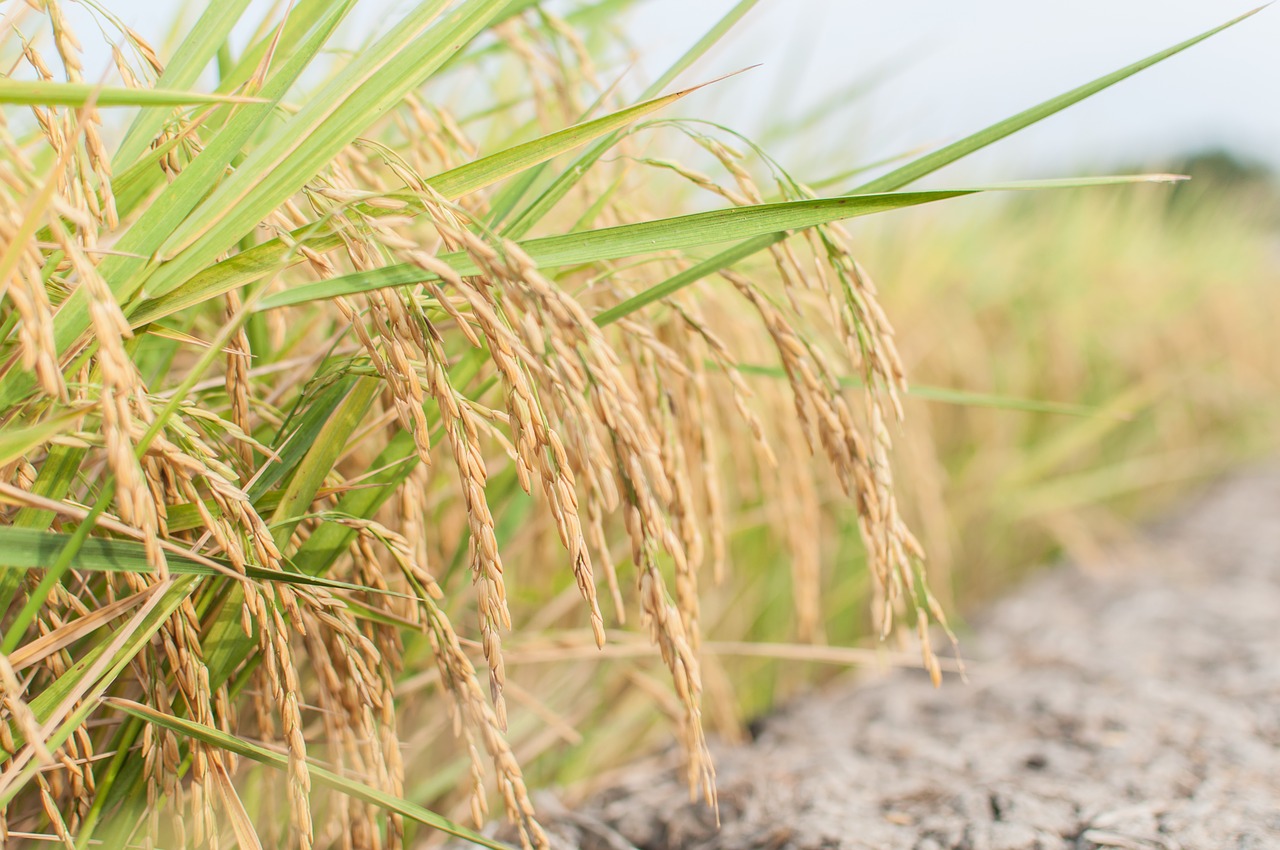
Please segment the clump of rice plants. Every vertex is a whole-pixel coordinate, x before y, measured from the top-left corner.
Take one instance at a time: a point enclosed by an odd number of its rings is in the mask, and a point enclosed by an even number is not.
[[[545,845],[511,738],[508,701],[537,702],[508,684],[509,643],[554,624],[582,626],[603,647],[612,627],[638,621],[665,667],[691,786],[714,801],[714,775],[704,739],[699,585],[732,578],[727,538],[734,513],[750,502],[812,504],[818,479],[831,476],[848,498],[866,551],[876,632],[916,631],[923,665],[939,679],[929,623],[946,624],[925,580],[923,553],[900,513],[888,453],[907,383],[890,322],[839,221],[977,192],[896,190],[1205,38],[1209,32],[914,161],[847,193],[822,199],[775,167],[767,190],[752,173],[757,153],[725,132],[650,117],[690,93],[685,73],[754,3],[744,0],[637,99],[624,97],[588,53],[574,25],[529,2],[423,0],[356,52],[329,52],[352,0],[303,0],[262,23],[241,52],[228,45],[246,3],[210,3],[171,52],[171,60],[91,3],[114,62],[108,82],[88,76],[63,2],[7,12],[4,48],[13,70],[0,83],[0,228],[4,232],[0,391],[0,613],[2,828],[9,838],[52,838],[68,845],[400,846],[420,824],[498,846],[419,804],[432,793],[410,786],[402,746],[420,732],[459,739],[464,765],[441,780],[469,792],[472,820],[482,822],[493,789],[525,845]],[[821,631],[811,514],[776,512],[773,533],[793,545],[797,629],[806,638]],[[697,214],[667,209],[657,173],[715,192],[725,208]],[[718,177],[651,154],[653,139],[682,131],[712,157]],[[746,360],[776,368],[784,392],[762,405],[741,375]],[[694,283],[721,279],[715,300],[692,297]],[[584,5],[581,26],[617,3]]]

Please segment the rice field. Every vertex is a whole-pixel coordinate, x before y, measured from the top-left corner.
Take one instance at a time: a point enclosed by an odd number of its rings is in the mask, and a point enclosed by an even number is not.
[[[562,18],[526,0],[424,0],[358,51],[334,50],[350,0],[305,0],[257,22],[238,3],[208,4],[158,47],[90,3],[98,28],[73,28],[66,1],[5,8],[0,136],[0,566],[0,828],[8,841],[59,841],[66,846],[414,847],[448,833],[494,848],[475,828],[500,813],[529,847],[546,845],[529,792],[541,783],[586,781],[675,736],[685,756],[690,792],[716,801],[706,734],[740,735],[748,717],[835,670],[880,662],[921,667],[940,682],[967,611],[1053,552],[1103,546],[1173,489],[1273,449],[1275,219],[1231,193],[1178,202],[1167,171],[914,192],[912,183],[1212,36],[1207,32],[943,147],[848,179],[851,163],[831,163],[830,181],[808,185],[730,128],[681,116],[679,100],[718,77],[702,59],[756,3],[744,0],[643,90],[624,79],[625,47],[608,40],[625,2],[584,2]],[[90,37],[113,45],[110,79],[87,77],[81,50]]]

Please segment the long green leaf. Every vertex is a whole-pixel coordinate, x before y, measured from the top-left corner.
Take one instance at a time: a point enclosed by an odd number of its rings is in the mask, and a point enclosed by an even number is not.
[[[376,788],[357,779],[343,776],[316,765],[308,764],[308,771],[313,782],[433,828],[493,850],[513,850],[509,846],[488,838],[425,808]],[[192,739],[277,769],[288,770],[289,756],[259,746],[211,727],[161,712],[131,700],[108,698],[103,703],[124,713]]]
[[[16,106],[51,106],[82,107],[92,102],[96,107],[169,107],[199,104],[236,103],[254,103],[259,101],[255,98],[155,88],[135,88],[102,86],[84,83],[74,83],[38,80],[34,81],[23,81],[0,77],[0,104]]]
[[[45,568],[60,556],[71,541],[70,534],[0,526],[0,568],[28,570]],[[89,537],[79,547],[71,563],[71,568],[79,571],[154,574],[154,568],[147,563],[144,545],[134,541],[94,537]],[[298,573],[269,570],[250,565],[245,568],[246,577],[258,581],[404,597],[401,593],[370,588],[361,585]],[[228,561],[210,558],[224,569],[219,570],[200,560],[169,551],[165,557],[171,573],[202,577],[225,576],[234,570]]]
[[[1259,7],[1225,23],[1175,45],[1039,104],[913,161],[881,177],[859,186],[855,191],[861,193],[883,192],[896,190],[1065,109],[1185,50],[1247,19],[1266,7]]]
[[[541,267],[546,268],[601,261],[663,251],[697,247],[762,234],[769,234],[972,194],[975,190],[946,191],[853,196],[737,207],[521,242],[521,247]],[[403,264],[299,286],[264,298],[259,309],[272,309],[304,302],[436,279],[435,275],[411,264]],[[459,252],[439,257],[462,275],[476,274],[479,270],[467,254]]]
[[[850,194],[869,194],[896,191],[942,168],[1067,108],[1256,14],[1260,7],[1201,34],[1026,110],[1008,119],[998,122],[939,150],[919,158],[885,175],[855,188]],[[663,295],[655,297],[642,293],[610,312],[615,319],[632,312],[631,306],[639,308],[781,242],[789,234],[780,232],[758,236],[723,251],[698,265],[696,276],[689,269],[655,286]]]
[[[1027,190],[1082,187],[1175,179],[1175,175],[1125,175],[1121,176],[1034,181],[930,192],[857,195],[737,207],[531,240],[520,245],[540,267],[548,268],[617,259],[667,250],[684,249],[760,236],[768,237],[796,229],[987,191]],[[259,309],[267,310],[320,299],[344,296],[391,286],[401,286],[437,279],[436,275],[411,264],[402,264],[301,285],[263,298]],[[679,287],[669,281],[656,288],[662,294],[643,293],[615,309],[629,312]],[[480,271],[463,251],[440,257],[463,276]],[[691,282],[688,271],[678,276],[681,286]]]
[[[907,391],[909,395],[925,400],[946,404],[971,407],[979,407],[1028,413],[1042,413],[1080,417],[1112,417],[1123,421],[1132,418],[1126,414],[1111,413],[1093,406],[972,391],[946,387],[912,384]]]
[[[907,391],[908,395],[925,400],[962,406],[981,407],[1030,413],[1044,413],[1084,417],[1102,416],[1125,420],[1130,416],[1084,405],[1034,399],[935,386],[912,384]],[[743,373],[781,379],[786,379],[786,372],[780,367],[751,364],[737,364],[736,369]],[[864,386],[862,379],[843,376],[840,381],[841,386],[856,388]]]

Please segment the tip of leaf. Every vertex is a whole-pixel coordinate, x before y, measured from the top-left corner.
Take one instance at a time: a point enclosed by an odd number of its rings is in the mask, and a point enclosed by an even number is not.
[[[683,97],[697,90],[723,81],[727,79],[747,72],[756,68],[761,67],[763,63],[756,63],[725,74],[713,79],[676,92],[672,97]]]

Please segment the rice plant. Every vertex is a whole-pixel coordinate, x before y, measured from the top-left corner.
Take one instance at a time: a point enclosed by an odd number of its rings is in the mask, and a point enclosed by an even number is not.
[[[537,701],[507,683],[510,644],[555,624],[579,627],[600,648],[637,621],[670,675],[656,701],[670,706],[685,750],[689,785],[714,804],[714,774],[704,737],[700,586],[733,579],[728,535],[743,506],[764,504],[769,533],[789,546],[798,637],[818,639],[822,620],[811,507],[828,480],[847,497],[868,561],[872,629],[883,638],[913,631],[928,674],[941,678],[929,625],[947,624],[926,580],[923,552],[898,505],[889,453],[908,384],[891,323],[841,221],[985,191],[899,191],[925,176],[1213,35],[1207,32],[836,195],[823,197],[723,127],[658,117],[697,86],[688,71],[755,3],[743,0],[638,97],[626,92],[580,34],[628,4],[611,0],[583,4],[564,20],[527,0],[423,0],[355,51],[332,50],[355,0],[303,0],[260,22],[241,53],[228,46],[248,2],[209,3],[165,59],[97,3],[87,3],[114,61],[110,80],[88,76],[63,1],[45,0],[5,10],[0,218],[4,299],[0,309],[0,563],[1,802],[5,840],[55,839],[67,846],[395,846],[418,840],[418,824],[501,847],[419,803],[436,793],[406,784],[416,736],[456,737],[465,761],[436,779],[469,793],[472,821],[481,824],[495,795],[525,846],[545,844],[509,732],[508,700]],[[692,214],[669,203],[678,184],[711,193],[719,208]],[[710,173],[660,153],[673,136],[695,145]],[[1159,178],[1143,175],[990,187],[1051,189]],[[745,377],[753,364],[778,376],[762,394]]]

